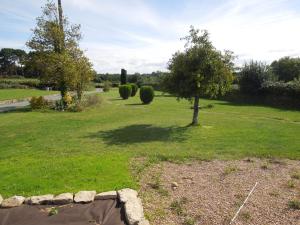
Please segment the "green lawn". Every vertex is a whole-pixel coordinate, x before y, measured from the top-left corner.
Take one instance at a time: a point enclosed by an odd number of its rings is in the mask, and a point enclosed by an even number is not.
[[[145,157],[150,159],[171,160],[180,160],[188,158],[207,159],[235,159],[247,157],[282,157],[300,160],[300,112],[257,106],[238,106],[223,101],[201,100],[202,106],[213,104],[213,108],[206,108],[201,110],[200,115],[201,127],[186,127],[191,121],[192,112],[189,102],[185,101],[178,102],[175,98],[166,96],[157,96],[152,105],[141,105],[138,96],[126,101],[118,99],[118,94],[115,90],[108,93],[103,94],[107,100],[100,106],[81,113],[55,112],[16,112],[0,114],[0,193],[5,196],[16,194],[23,195],[31,195],[77,191],[81,189],[104,191],[126,187],[137,187],[136,179],[131,175],[130,162],[136,163],[135,157]]]
[[[14,99],[22,99],[27,97],[40,96],[50,95],[52,94],[59,93],[54,91],[49,91],[33,89],[0,89],[0,101]]]

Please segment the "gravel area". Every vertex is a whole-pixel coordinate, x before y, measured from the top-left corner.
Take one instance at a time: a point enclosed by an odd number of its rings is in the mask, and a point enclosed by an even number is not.
[[[246,159],[238,161],[222,161],[196,162],[185,164],[164,163],[154,166],[148,170],[141,180],[141,191],[146,214],[152,224],[169,225],[175,225],[179,224],[188,225],[199,224],[203,225],[220,224],[231,224],[229,223],[244,201],[256,182],[258,182],[257,186],[240,212],[237,218],[232,224],[239,225],[259,224],[260,225],[274,224],[279,225],[300,225],[300,210],[291,208],[288,203],[291,201],[300,201],[300,161],[284,160],[276,160]]]

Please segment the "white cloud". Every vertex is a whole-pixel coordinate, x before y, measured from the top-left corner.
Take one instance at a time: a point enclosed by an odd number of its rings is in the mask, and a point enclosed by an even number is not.
[[[81,24],[84,32],[84,39],[81,45],[86,51],[99,72],[119,72],[122,67],[127,68],[130,73],[137,72],[149,72],[157,70],[165,70],[168,61],[172,54],[183,47],[184,43],[179,40],[181,36],[186,36],[191,24],[200,29],[207,29],[211,34],[212,41],[218,49],[228,49],[234,51],[239,57],[237,63],[241,63],[245,60],[254,59],[269,62],[285,55],[300,56],[300,31],[298,27],[300,23],[300,2],[296,0],[207,0],[203,1],[195,0],[188,0],[180,2],[180,8],[173,7],[161,9],[159,4],[154,6],[152,1],[140,0],[63,0],[64,9],[70,20]],[[36,0],[25,1],[29,10],[23,10],[24,2],[20,0],[13,1],[7,0],[2,0],[0,18],[9,17],[25,22],[32,17],[30,8],[37,8],[41,3]],[[33,27],[31,25],[23,28],[17,25],[10,28],[23,32],[28,28],[27,38],[30,34],[29,29]],[[9,30],[10,22],[0,22],[1,27]],[[10,43],[0,35],[0,44]],[[23,46],[27,39],[23,38],[19,40]],[[23,7],[18,7],[19,2]],[[179,4],[175,0],[173,4]]]

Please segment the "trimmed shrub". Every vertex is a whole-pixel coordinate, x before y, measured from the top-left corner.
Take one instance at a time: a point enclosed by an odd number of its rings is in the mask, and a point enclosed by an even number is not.
[[[127,71],[124,69],[121,70],[121,75],[120,79],[121,85],[125,85],[127,82]]]
[[[111,87],[111,82],[107,81],[104,81],[103,86],[103,91],[105,92],[109,92],[109,91]]]
[[[138,88],[137,84],[133,83],[130,84],[132,88],[131,97],[134,97],[136,94],[138,90]]]
[[[141,101],[145,104],[149,104],[153,101],[154,97],[154,90],[152,86],[144,86],[140,88],[140,97]]]
[[[132,90],[132,86],[130,85],[122,85],[120,86],[119,87],[119,93],[121,98],[125,100],[126,99],[127,99],[131,96]]]
[[[45,98],[41,96],[39,97],[32,97],[30,101],[30,105],[33,110],[39,109],[43,109],[47,108],[49,104],[47,100],[45,99],[43,99]]]

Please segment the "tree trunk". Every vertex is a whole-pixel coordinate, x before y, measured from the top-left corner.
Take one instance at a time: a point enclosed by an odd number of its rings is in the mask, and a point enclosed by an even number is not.
[[[199,96],[195,96],[194,101],[194,107],[193,120],[191,125],[195,126],[199,124],[198,122],[199,108],[199,98],[200,100]]]
[[[65,46],[63,45],[65,45],[64,41],[65,42],[64,38],[65,38],[64,32],[63,19],[63,12],[61,0],[58,0],[58,6],[59,20],[59,24],[62,36],[60,42],[59,51],[62,52],[63,52]]]

